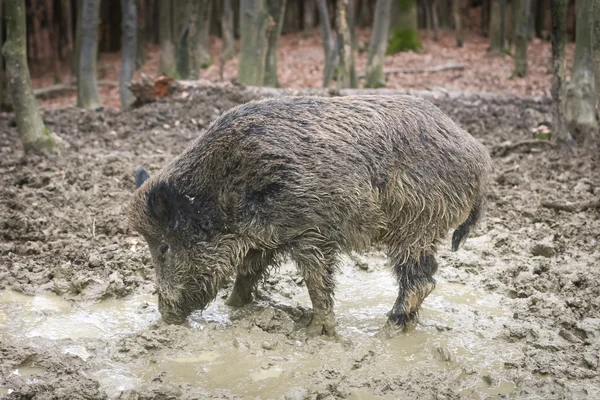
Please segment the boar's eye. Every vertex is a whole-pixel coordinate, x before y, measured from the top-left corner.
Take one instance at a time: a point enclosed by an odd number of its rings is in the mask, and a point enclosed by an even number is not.
[[[162,255],[166,254],[169,249],[169,245],[165,243],[164,243],[160,245],[158,249],[160,254]]]

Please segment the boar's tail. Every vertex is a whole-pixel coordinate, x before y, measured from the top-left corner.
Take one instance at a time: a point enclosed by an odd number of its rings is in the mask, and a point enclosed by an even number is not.
[[[148,173],[145,169],[141,168],[139,168],[136,172],[135,178],[136,188],[138,188],[149,178],[149,174]]]
[[[476,202],[472,208],[468,217],[454,232],[452,238],[452,251],[457,251],[459,247],[468,237],[471,230],[477,223],[481,217],[483,213],[483,199],[481,198]]]

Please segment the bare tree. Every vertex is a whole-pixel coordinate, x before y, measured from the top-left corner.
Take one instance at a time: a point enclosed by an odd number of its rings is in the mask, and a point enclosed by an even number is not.
[[[96,109],[101,107],[98,91],[96,65],[98,42],[98,34],[99,12],[100,0],[83,0],[83,5],[81,17],[81,36],[80,41],[81,45],[79,63],[79,68],[77,84],[78,88],[77,105],[84,108]]]
[[[421,44],[418,32],[417,5],[416,0],[395,0],[392,5],[390,28],[390,40],[388,45],[387,54],[395,54],[399,52],[412,50],[417,51],[421,49]]]
[[[567,88],[565,117],[570,130],[577,139],[584,139],[596,134],[598,127],[596,116],[596,96],[592,55],[592,25],[592,12],[593,0],[576,0],[576,43],[574,63],[570,81]]]
[[[286,5],[286,0],[267,0],[267,8],[269,15],[269,22],[267,30],[268,39],[267,40],[267,51],[265,63],[264,82],[265,86],[279,87],[277,64],[278,42],[280,35],[284,18],[284,14]]]
[[[529,34],[531,4],[530,0],[518,0],[519,4],[519,11],[517,15],[517,26],[515,46],[515,54],[514,58],[515,64],[514,75],[520,77],[525,77],[527,74],[527,50]]]
[[[331,81],[336,62],[337,54],[336,47],[337,49],[336,38],[333,36],[327,3],[327,0],[317,0],[317,4],[321,23],[321,33],[325,56],[325,62],[323,80],[323,87],[328,87],[330,81]]]
[[[455,37],[456,39],[457,47],[463,47],[464,35],[462,24],[463,0],[452,0],[452,10],[454,22]]]
[[[553,100],[553,132],[557,142],[568,146],[572,145],[573,140],[566,124],[564,113],[565,107],[565,90],[566,68],[565,48],[566,36],[566,22],[567,0],[551,0],[552,35],[552,51],[553,79],[551,92]]]
[[[338,71],[337,82],[338,88],[357,88],[357,78],[354,63],[354,58],[352,44],[352,40],[350,28],[348,21],[347,9],[348,5],[348,0],[337,0],[336,22],[340,44],[339,48],[340,52],[340,59]]]
[[[78,79],[79,73],[79,64],[81,52],[81,45],[82,29],[81,31],[82,23],[82,18],[83,0],[76,0],[76,29],[75,36],[74,49],[71,62],[72,73],[75,78]]]
[[[240,2],[240,57],[238,69],[238,79],[241,83],[258,86],[262,85],[264,81],[265,63],[267,51],[267,33],[269,22],[269,15],[266,6],[266,0],[245,0]]]
[[[122,61],[119,82],[119,86],[121,103],[121,107],[124,111],[129,108],[135,99],[133,95],[126,84],[133,78],[135,67],[135,63],[137,44],[137,21],[136,4],[135,0],[121,0],[122,14],[122,30],[123,34]]]
[[[369,48],[366,79],[366,87],[372,88],[385,87],[385,77],[383,68],[388,39],[389,28],[392,0],[377,0],[373,25],[373,29]]]
[[[488,53],[495,56],[504,54],[504,4],[504,0],[491,0],[490,5],[490,19],[489,26],[490,46],[488,50]]]
[[[197,79],[201,69],[210,66],[212,60],[209,49],[209,38],[210,18],[212,11],[212,0],[194,0],[189,4],[195,9],[190,12],[189,31],[189,40],[187,41],[190,65],[189,69],[190,73],[189,78]]]
[[[592,53],[596,94],[596,107],[600,102],[600,0],[593,0],[592,11],[592,26],[591,31]]]
[[[223,7],[221,19],[221,26],[223,42],[222,57],[222,62],[229,60],[235,55],[234,34],[234,14],[233,9],[231,4],[231,0],[223,0]]]
[[[7,87],[8,83],[6,77],[6,73],[4,63],[2,57],[0,57],[0,110],[6,109],[10,109],[10,102]],[[4,0],[0,0],[0,46],[2,46],[5,40],[4,33],[4,20],[5,22],[3,11],[4,10],[3,3]]]
[[[26,152],[57,148],[63,142],[48,130],[43,123],[33,91],[27,62],[26,49],[26,33],[25,0],[5,0],[6,8],[6,14],[5,18],[7,31],[7,37],[2,49],[2,54],[6,61],[12,101],[15,113],[19,134]]]
[[[303,4],[303,29],[305,34],[310,34],[314,28],[315,22],[315,15],[316,7],[315,0],[305,0]]]
[[[159,37],[160,49],[159,72],[162,74],[173,77],[176,73],[175,68],[175,46],[173,34],[173,20],[174,16],[173,9],[173,0],[159,0]]]

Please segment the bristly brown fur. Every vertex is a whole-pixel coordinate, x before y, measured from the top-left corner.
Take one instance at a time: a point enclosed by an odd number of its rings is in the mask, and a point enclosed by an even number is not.
[[[394,262],[401,263],[435,251],[435,245],[453,228],[466,224],[461,241],[480,215],[470,212],[483,204],[492,159],[482,145],[430,102],[409,96],[349,96],[332,98],[310,97],[282,97],[250,102],[231,109],[214,122],[205,134],[158,174],[147,181],[138,189],[129,205],[129,220],[132,228],[144,235],[149,244],[157,270],[157,286],[174,314],[184,314],[194,308],[202,308],[214,298],[223,278],[238,273],[239,298],[249,299],[243,284],[254,286],[257,280],[248,278],[261,275],[272,260],[286,254],[296,261],[306,280],[317,321],[332,321],[334,276],[339,252],[362,251],[375,243],[384,245]],[[158,202],[171,222],[158,221],[150,211],[149,199],[157,185],[167,185],[170,194]],[[313,326],[315,331],[333,331],[333,326]],[[159,247],[167,243],[169,250],[161,260]],[[250,251],[254,261],[245,261]]]

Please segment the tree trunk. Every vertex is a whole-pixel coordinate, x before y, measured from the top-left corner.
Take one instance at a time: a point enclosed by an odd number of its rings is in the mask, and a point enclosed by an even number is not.
[[[269,15],[269,21],[267,31],[268,40],[264,77],[264,85],[266,86],[279,87],[277,65],[278,42],[281,31],[285,13],[286,0],[267,0],[267,8]]]
[[[133,95],[127,86],[127,83],[132,80],[135,68],[135,61],[137,45],[137,17],[135,0],[121,0],[122,14],[122,30],[123,34],[122,61],[119,79],[119,87],[122,110],[127,110],[135,100]]]
[[[416,0],[393,0],[390,25],[390,39],[386,54],[395,54],[404,51],[417,51],[421,49],[421,44],[418,33],[418,25]]]
[[[385,59],[385,54],[388,39],[392,0],[377,0],[373,25],[373,29],[369,48],[366,79],[366,87],[373,88],[384,87],[386,79],[383,71],[383,67]]]
[[[438,13],[437,0],[430,0],[431,15],[432,21],[431,19],[433,34],[433,40],[437,42],[439,39],[439,20]]]
[[[490,45],[488,51],[491,55],[498,56],[503,54],[504,45],[503,28],[503,0],[491,0],[490,13],[490,23],[489,27]]]
[[[346,9],[346,19],[348,27],[350,34],[352,49],[353,51],[357,49],[358,45],[355,30],[355,9],[354,0],[349,0]]]
[[[201,69],[206,68],[212,63],[209,47],[209,39],[210,17],[212,13],[212,0],[196,0],[196,12],[190,15],[196,16],[196,21],[190,21],[190,32],[188,44],[188,48],[190,63],[190,78],[197,79]]]
[[[5,18],[7,31],[7,38],[1,50],[6,63],[13,105],[20,137],[26,152],[37,151],[49,148],[53,148],[60,144],[60,140],[57,136],[50,133],[43,123],[33,91],[26,56],[26,31],[25,0],[6,0]]]
[[[327,3],[327,0],[317,0],[317,4],[320,18],[321,28],[321,33],[325,56],[325,62],[323,80],[323,87],[328,87],[332,77],[337,57],[336,44],[336,40],[332,32],[330,20]]]
[[[354,63],[354,58],[352,46],[352,41],[347,12],[348,6],[348,0],[337,0],[336,23],[338,31],[338,36],[340,41],[339,54],[340,61],[338,70],[337,83],[338,88],[353,88],[357,87],[357,78]]]
[[[137,40],[136,59],[135,66],[136,64],[136,69],[140,69],[145,63],[148,57],[147,54],[147,47],[149,40],[149,29],[146,23],[146,15],[151,10],[147,10],[146,4],[145,0],[136,0],[137,22],[137,35],[136,33]]]
[[[175,46],[173,38],[173,0],[159,0],[159,34],[160,50],[159,73],[173,77],[176,75],[175,64]]]
[[[592,54],[594,73],[595,86],[596,96],[596,107],[600,102],[600,0],[593,0],[592,11],[591,32]]]
[[[229,60],[234,57],[235,53],[234,34],[234,15],[231,3],[231,0],[223,0],[223,6],[221,22],[223,43],[222,58],[222,62],[225,62]]]
[[[0,110],[10,109],[10,102],[8,94],[8,82],[7,78],[3,59],[0,56]],[[0,51],[5,41],[4,32],[5,21],[4,16],[4,8],[3,6],[4,0],[0,0]]]
[[[566,124],[564,113],[565,107],[565,90],[566,68],[565,46],[566,38],[566,20],[567,0],[551,0],[552,35],[552,51],[553,79],[551,92],[553,100],[553,133],[558,143],[569,146],[574,142]]]
[[[306,35],[309,35],[312,31],[315,25],[315,6],[316,8],[315,0],[305,0],[303,4],[303,30]]]
[[[575,139],[585,139],[596,134],[598,127],[596,116],[596,95],[591,41],[592,37],[592,22],[593,0],[576,0],[576,44],[574,62],[571,79],[567,87],[565,118],[570,130],[575,135]]]
[[[98,91],[96,65],[98,44],[99,0],[83,0],[83,5],[81,17],[81,45],[79,62],[77,107],[92,109],[97,109],[101,107]]]
[[[53,1],[51,0],[45,0],[45,7],[47,24],[46,28],[48,32],[49,37],[50,49],[50,53],[54,83],[58,83],[60,79],[59,57],[60,51],[58,40],[58,28],[55,23]]]
[[[541,39],[547,39],[546,24],[546,14],[548,7],[548,0],[536,0],[537,3],[535,21],[535,26],[536,36]]]
[[[489,36],[490,18],[490,10],[491,6],[490,1],[492,0],[482,0],[481,23],[481,28],[482,34],[484,37]]]
[[[300,1],[296,0],[287,0],[287,6],[285,9],[284,21],[283,26],[285,27],[284,32],[287,33],[294,33],[300,31],[300,25],[301,21],[300,16],[300,7],[301,9]],[[241,0],[242,2],[245,0]]]
[[[530,0],[518,0],[518,4],[517,25],[515,48],[515,58],[514,56],[515,64],[514,75],[518,77],[525,77],[527,74],[527,51],[529,31],[530,17],[531,5]]]
[[[247,85],[261,86],[264,82],[265,64],[268,44],[267,35],[269,20],[269,16],[266,5],[266,0],[243,0],[240,4],[240,57],[238,69],[238,81]]]
[[[76,23],[75,42],[75,46],[74,51],[72,55],[72,62],[71,64],[73,76],[78,80],[79,76],[79,62],[81,55],[82,20],[83,0],[76,0]]]
[[[464,0],[452,0],[452,9],[454,21],[454,25],[455,35],[457,47],[463,47],[464,35],[462,23],[462,9],[463,11],[462,2]]]
[[[72,9],[70,0],[61,0],[61,15],[63,19],[62,23],[64,24],[63,30],[65,31],[66,45],[67,52],[66,53],[67,57],[72,56],[74,51],[73,34],[73,20]]]

